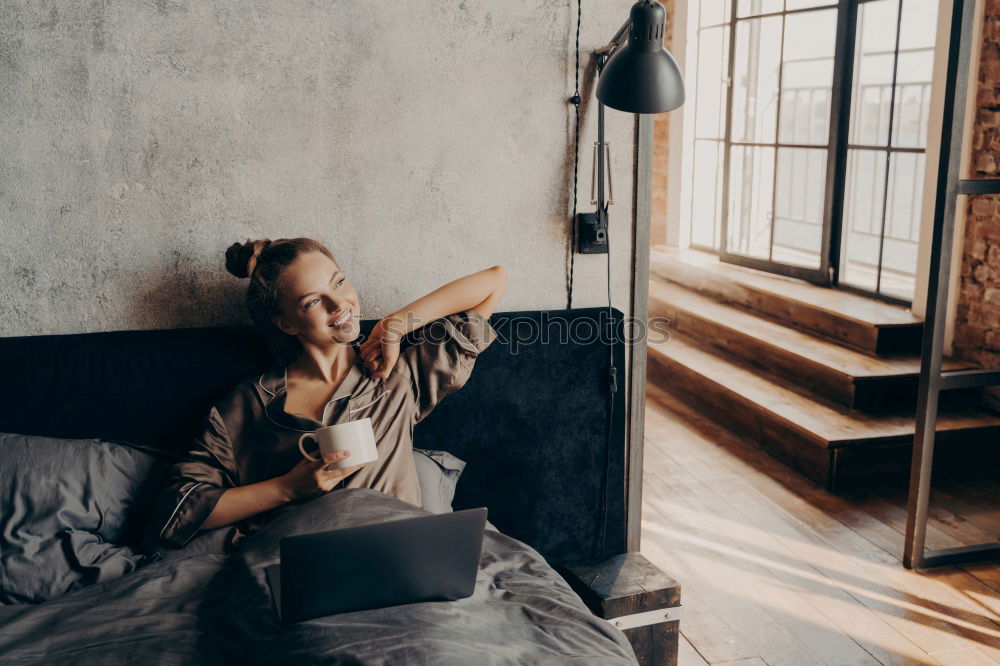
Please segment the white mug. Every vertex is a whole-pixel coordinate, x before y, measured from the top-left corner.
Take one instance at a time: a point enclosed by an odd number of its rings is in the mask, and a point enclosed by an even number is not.
[[[341,469],[371,462],[379,459],[373,429],[370,418],[349,421],[320,428],[313,432],[306,432],[300,438],[298,444],[300,451],[305,458],[318,462],[328,453],[344,450],[350,451],[350,456],[330,464],[327,469]],[[305,450],[304,443],[307,438],[317,442],[319,449],[319,456],[314,456]]]

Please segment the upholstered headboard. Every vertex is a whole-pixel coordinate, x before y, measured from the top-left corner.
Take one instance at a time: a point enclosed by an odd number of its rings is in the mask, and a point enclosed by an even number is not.
[[[457,488],[454,507],[488,506],[490,520],[502,531],[531,545],[554,565],[625,552],[624,460],[624,342],[617,340],[614,347],[619,387],[614,399],[610,457],[605,456],[608,407],[607,369],[609,352],[606,335],[598,335],[607,319],[606,307],[568,310],[495,313],[489,320],[500,336],[479,358],[472,376],[463,389],[447,397],[415,430],[415,447],[448,450],[468,463]],[[271,359],[263,341],[251,326],[241,326],[0,338],[0,359],[7,374],[0,386],[0,432],[127,441],[173,451],[185,451],[211,405],[242,379],[265,371]],[[376,320],[363,321],[361,330],[367,335]],[[613,309],[616,330],[621,327],[622,313]],[[600,528],[603,513],[607,521],[602,548]]]

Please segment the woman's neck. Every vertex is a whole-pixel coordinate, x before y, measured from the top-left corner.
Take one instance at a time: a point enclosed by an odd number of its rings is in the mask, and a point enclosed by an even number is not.
[[[339,383],[356,361],[357,355],[352,345],[346,344],[338,344],[329,349],[307,348],[288,366],[288,374],[296,374],[299,378],[311,381],[322,381],[329,384]]]

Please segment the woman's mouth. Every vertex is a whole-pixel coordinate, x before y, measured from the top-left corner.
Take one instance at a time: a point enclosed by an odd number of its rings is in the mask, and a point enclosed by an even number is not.
[[[329,326],[332,328],[341,328],[345,324],[351,319],[353,313],[350,310],[342,315],[336,320],[330,323]]]

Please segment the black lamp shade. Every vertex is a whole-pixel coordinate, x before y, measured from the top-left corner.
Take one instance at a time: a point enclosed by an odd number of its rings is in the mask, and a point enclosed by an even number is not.
[[[683,79],[674,57],[663,47],[665,20],[665,8],[654,0],[640,0],[631,9],[628,43],[614,52],[603,69],[596,88],[596,96],[605,106],[629,113],[657,113],[674,110],[682,105],[685,99]]]

